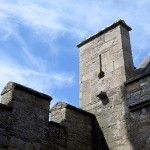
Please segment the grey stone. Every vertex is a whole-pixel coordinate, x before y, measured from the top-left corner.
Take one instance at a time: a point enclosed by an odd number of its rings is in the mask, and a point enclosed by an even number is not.
[[[85,40],[78,45],[80,53],[80,104],[81,108],[77,108],[64,102],[58,102],[53,108],[49,109],[52,98],[49,96],[29,88],[13,82],[9,82],[3,90],[1,94],[2,95],[0,107],[0,150],[149,150],[150,140],[150,80],[149,55],[140,66],[145,68],[141,70],[134,70],[131,48],[129,32],[132,29],[122,20],[118,21]],[[49,121],[49,115],[51,115],[51,121]]]

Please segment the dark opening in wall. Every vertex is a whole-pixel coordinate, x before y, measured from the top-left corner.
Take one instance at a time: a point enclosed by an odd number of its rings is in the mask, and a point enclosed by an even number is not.
[[[98,75],[99,80],[100,79],[104,77],[104,72],[102,70],[102,64],[101,55],[99,55],[100,68],[100,73]]]

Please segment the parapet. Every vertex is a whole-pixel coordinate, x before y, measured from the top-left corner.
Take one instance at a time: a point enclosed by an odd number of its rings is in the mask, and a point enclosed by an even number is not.
[[[24,86],[17,83],[11,82],[9,82],[5,87],[2,92],[1,95],[2,96],[1,103],[6,105],[10,107],[14,107],[15,102],[19,102],[23,103],[27,105],[32,105],[30,106],[37,107],[43,109],[49,110],[50,101],[52,100],[52,97],[51,97],[47,95],[34,90],[30,88]]]
[[[93,138],[92,132],[93,133],[92,125],[95,120],[95,116],[94,115],[90,113],[75,107],[66,103],[62,102],[58,102],[51,110],[51,117],[52,121],[56,122],[64,126],[66,130],[67,136],[66,138],[67,142],[67,149],[80,149],[82,150],[87,149],[92,150],[93,142],[92,144]]]
[[[34,90],[30,88],[14,82],[8,82],[6,86],[4,88],[1,93],[1,95],[3,95],[8,92],[12,90],[19,89],[27,92],[31,94],[37,95],[37,96],[45,99],[46,100],[51,101],[52,99],[52,97],[48,95],[42,93]]]
[[[82,114],[86,116],[93,117],[95,117],[95,115],[93,115],[93,114],[82,109],[76,107],[67,103],[59,101],[59,103],[58,101],[56,105],[52,107],[51,112],[62,109],[64,108],[69,109],[73,111],[75,111]]]
[[[133,65],[129,32],[132,29],[122,20],[120,20],[100,31],[77,45],[80,49],[80,96],[81,106],[84,110],[63,102],[58,102],[49,112],[49,108],[52,98],[45,94],[36,91],[32,89],[10,81],[3,90],[1,94],[2,96],[0,107],[0,149],[7,150],[5,149],[44,150],[110,150],[122,149],[131,150],[146,150],[150,149],[150,120],[149,122],[150,114],[150,55],[148,55],[141,65],[135,71]],[[49,113],[51,110],[51,120],[49,123]]]

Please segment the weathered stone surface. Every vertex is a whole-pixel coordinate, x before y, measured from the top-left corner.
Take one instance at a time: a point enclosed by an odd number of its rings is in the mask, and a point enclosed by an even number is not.
[[[136,114],[136,112],[131,112],[131,107],[134,109],[140,109],[144,107],[149,105],[149,99],[150,95],[149,86],[149,82],[150,80],[148,76],[140,76],[140,80],[135,76],[132,56],[131,49],[129,33],[129,28],[127,28],[121,24],[120,24],[109,30],[106,30],[102,33],[100,32],[79,44],[78,46],[80,50],[80,69],[80,104],[81,108],[96,115],[98,123],[101,128],[105,138],[110,150],[132,150],[143,149],[140,147],[146,148],[144,145],[147,139],[146,132],[145,128],[138,133],[137,137],[141,137],[140,146],[136,146],[136,141],[138,145],[138,139],[134,135],[132,140],[131,128],[133,133],[139,130],[135,127],[128,127],[133,123],[130,115]],[[104,77],[99,79],[98,77],[100,62],[98,58],[101,54],[101,60],[102,70],[104,73]],[[106,92],[107,98],[100,98],[96,97],[97,93],[102,92]],[[134,125],[139,124],[138,121],[143,122],[143,120],[147,120],[146,117],[148,115],[141,115],[137,122],[134,123]],[[125,81],[129,82],[128,79],[133,80],[129,78],[133,78],[137,79],[131,83],[124,84]],[[88,62],[88,69],[85,63],[82,62]],[[89,67],[91,71],[89,73]],[[149,112],[145,112],[146,114]]]
[[[150,67],[149,56],[144,61],[141,66],[143,70],[134,70],[130,42],[129,31],[132,29],[122,20],[120,20],[82,42],[78,46],[80,49],[80,105],[82,109],[80,109],[66,103],[58,102],[50,111],[49,109],[50,101],[53,99],[49,96],[13,82],[9,82],[4,89],[1,94],[2,95],[0,107],[0,150],[149,150],[150,148]],[[49,121],[49,113],[51,113],[51,121]]]
[[[93,146],[92,144],[93,139],[92,134],[92,122],[94,118],[94,115],[70,105],[62,102],[58,102],[51,110],[51,120],[59,123],[64,126],[67,135],[66,138],[66,149],[69,150],[71,149],[82,150],[86,149],[91,150]]]
[[[9,149],[17,149],[30,150],[34,149],[35,150],[39,149],[39,150],[48,142],[49,124],[48,126],[49,112],[49,106],[51,99],[51,97],[28,88],[18,84],[10,82],[7,85],[4,89],[2,93],[2,98],[3,106],[1,103],[0,108],[0,127],[5,131],[1,132],[0,131],[1,140],[0,145]]]

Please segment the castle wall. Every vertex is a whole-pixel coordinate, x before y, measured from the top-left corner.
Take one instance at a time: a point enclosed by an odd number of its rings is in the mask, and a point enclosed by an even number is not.
[[[50,101],[53,99],[49,96],[13,82],[9,82],[3,90],[1,94],[2,95],[0,107],[0,150],[150,150],[150,83],[149,62],[146,62],[145,68],[140,68],[134,71],[131,49],[130,42],[129,32],[131,29],[124,21],[120,20],[82,42],[78,46],[80,49],[80,103],[81,109],[72,106],[63,102],[58,102],[50,111]],[[51,113],[51,121],[49,121],[49,113]]]
[[[8,145],[8,135],[9,125],[8,127],[9,122],[9,118],[11,113],[11,109],[10,109],[4,105],[0,104],[0,149],[2,150],[6,150]]]
[[[126,114],[126,122],[128,122],[127,127],[127,134],[129,139],[130,139],[133,149],[138,150],[149,150],[150,148],[150,75],[148,74],[140,76],[131,79],[125,83],[126,87],[126,97],[128,108],[129,106],[130,113]]]
[[[149,73],[144,74],[146,75],[142,75],[132,78],[126,82],[125,81],[126,89],[126,98],[128,106],[131,110],[131,111],[136,109],[141,108],[145,106],[149,105],[150,101],[149,102],[150,98],[150,78]]]
[[[146,150],[150,149],[149,145],[150,145],[149,121],[150,107],[150,83],[149,68],[148,64],[145,69],[138,69],[134,71],[131,49],[130,41],[129,32],[132,29],[124,23],[126,22],[120,20],[82,42],[78,45],[80,52],[80,104],[81,108],[95,115],[99,128],[101,129],[110,150]],[[98,136],[103,134],[97,134],[97,140],[101,138]],[[101,149],[100,148],[99,144],[97,149]]]
[[[7,111],[8,117],[8,119],[4,119],[6,123],[5,126],[8,128],[6,129],[7,135],[7,144],[5,147],[6,149],[13,150],[19,149],[24,150],[48,150],[49,148],[48,137],[49,139],[48,133],[49,135],[49,125],[48,121],[49,117],[49,106],[51,99],[52,98],[48,96],[28,88],[15,83],[13,83],[9,82],[2,92],[2,103],[9,108],[12,109],[10,114]],[[4,110],[3,113],[7,113]]]
[[[93,149],[93,145],[92,126],[92,122],[94,118],[95,117],[91,114],[68,104],[62,102],[58,102],[51,110],[51,117],[52,121],[54,121],[65,127],[66,131],[66,149],[69,150],[91,150]]]
[[[50,120],[49,129],[49,139],[50,149],[53,150],[66,150],[66,146],[67,142],[66,137],[67,135],[65,127],[62,125],[61,125],[58,123],[51,121]]]
[[[85,149],[89,150],[93,150],[93,130],[92,126],[95,116],[89,113],[68,104],[61,102],[55,105],[51,110],[51,120],[49,123],[49,109],[50,105],[51,97],[28,88],[18,84],[10,82],[6,86],[2,92],[2,98],[1,100],[3,104],[0,105],[0,149],[5,150],[85,150]]]

